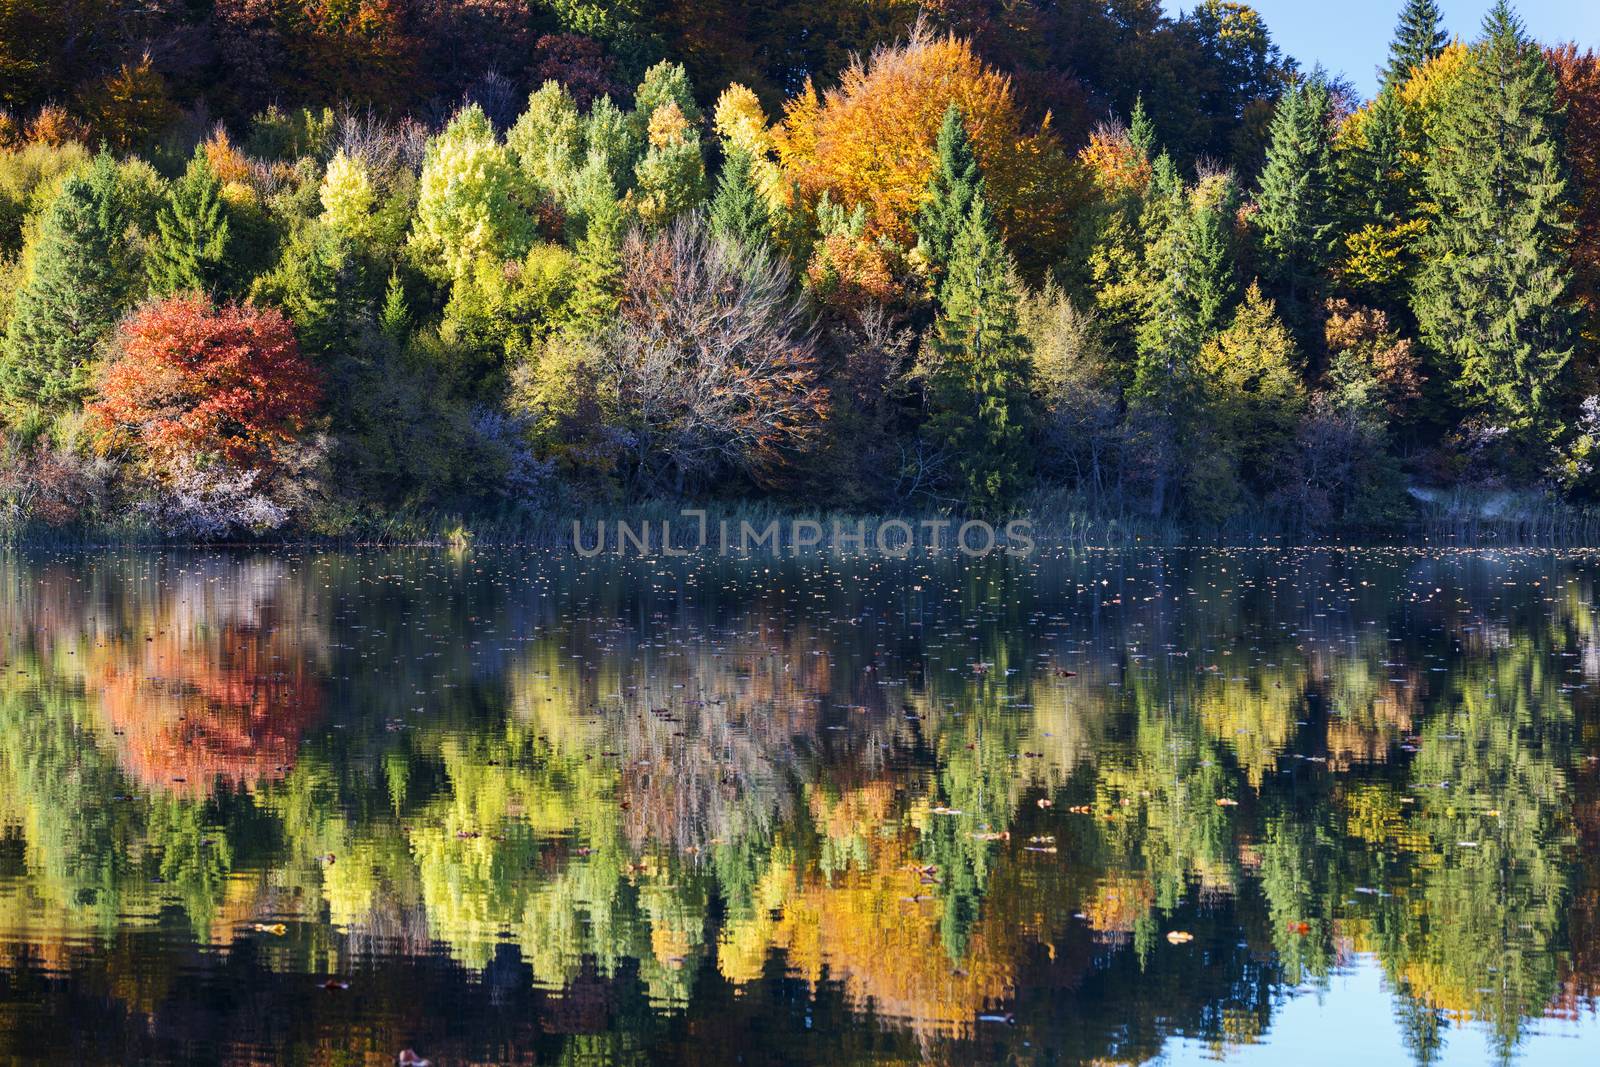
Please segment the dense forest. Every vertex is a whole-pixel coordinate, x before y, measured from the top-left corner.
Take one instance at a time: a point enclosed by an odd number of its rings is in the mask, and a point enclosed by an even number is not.
[[[1394,526],[1433,493],[1514,491],[1584,504],[1600,490],[1600,58],[1571,44],[1534,42],[1504,0],[1476,27],[1446,27],[1433,0],[1404,0],[1375,98],[1281,53],[1259,14],[1243,3],[1204,0],[1174,19],[1154,0],[623,0],[0,0],[0,521],[10,530],[133,528],[197,537],[278,531],[349,535],[405,515],[509,516],[657,499],[769,499],[792,506],[983,513],[1051,508],[1215,526],[1245,515],[1315,532]]]

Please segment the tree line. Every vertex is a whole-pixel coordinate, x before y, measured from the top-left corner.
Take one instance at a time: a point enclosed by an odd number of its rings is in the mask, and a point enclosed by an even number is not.
[[[1412,491],[1467,487],[1593,497],[1600,436],[1600,62],[1591,51],[1538,45],[1503,1],[1469,41],[1451,39],[1432,0],[1406,0],[1374,98],[1281,55],[1255,10],[1218,0],[1171,20],[1153,3],[1030,5],[868,4],[838,53],[802,34],[840,24],[843,4],[747,5],[725,22],[675,6],[278,0],[148,4],[123,19],[89,1],[6,6],[0,41],[0,420],[5,436],[0,499],[13,526],[130,523],[196,536],[292,528],[336,535],[418,512],[511,513],[584,503],[692,496],[991,514],[1032,505],[1214,525],[1255,514],[1315,532],[1404,522]],[[174,40],[213,60],[247,40],[263,71],[176,64]]]

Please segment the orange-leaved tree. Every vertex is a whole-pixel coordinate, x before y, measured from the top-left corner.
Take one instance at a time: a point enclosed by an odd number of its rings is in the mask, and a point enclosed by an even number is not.
[[[289,320],[276,310],[233,304],[216,307],[204,296],[188,294],[148,304],[119,327],[114,356],[100,376],[97,398],[87,407],[91,417],[104,431],[107,446],[130,445],[140,451],[151,472],[160,475],[197,462],[217,460],[242,470],[271,471],[321,402],[321,376],[302,355]]]
[[[946,113],[953,103],[960,111],[1000,225],[1024,260],[1039,263],[1053,260],[1066,240],[1072,211],[1088,194],[1081,167],[1065,152],[1046,118],[1038,128],[1027,127],[1008,78],[986,66],[963,38],[936,35],[920,25],[901,44],[877,49],[866,62],[857,61],[844,72],[839,86],[820,96],[811,86],[790,102],[773,138],[786,174],[810,204],[827,192],[834,203],[869,208],[868,231],[910,243],[913,219],[925,199],[935,164],[935,144]]]

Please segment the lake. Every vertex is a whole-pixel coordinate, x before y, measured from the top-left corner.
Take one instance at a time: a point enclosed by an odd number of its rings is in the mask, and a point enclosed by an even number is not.
[[[1600,1047],[1600,553],[1393,548],[1054,552],[1020,559],[623,559],[505,550],[25,553],[0,558],[0,1060],[29,1063],[394,1063],[403,1049],[442,1065],[471,1063],[986,1062],[1573,1063]]]

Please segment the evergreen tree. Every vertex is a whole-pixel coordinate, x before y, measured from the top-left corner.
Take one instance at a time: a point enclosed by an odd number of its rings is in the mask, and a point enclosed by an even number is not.
[[[919,248],[938,282],[950,265],[957,239],[970,220],[973,203],[982,193],[982,181],[977,160],[959,108],[952,104],[947,110],[937,139],[935,168],[929,184],[927,197],[915,220]]]
[[[1153,124],[1150,120],[1141,94],[1136,97],[1130,116],[1129,133],[1130,141],[1141,157],[1146,160],[1153,159],[1155,155],[1156,133]]]
[[[1442,26],[1441,14],[1434,0],[1408,0],[1401,14],[1389,52],[1390,58],[1386,67],[1380,71],[1384,88],[1404,83],[1414,68],[1418,68],[1441,53],[1448,42],[1448,36]]]
[[[1131,398],[1170,413],[1181,407],[1194,373],[1194,360],[1207,340],[1223,326],[1236,289],[1231,231],[1238,197],[1231,178],[1216,175],[1191,191],[1184,189],[1168,157],[1164,155],[1156,163],[1151,207],[1146,212],[1146,226],[1160,232],[1148,255],[1148,276],[1151,281],[1137,333],[1138,357]]]
[[[1280,298],[1286,320],[1302,331],[1310,324],[1310,307],[1317,299],[1336,230],[1335,188],[1331,138],[1332,102],[1326,83],[1319,75],[1295,85],[1279,101],[1271,124],[1269,147],[1257,194],[1258,212],[1255,219],[1267,272]]]
[[[1418,189],[1406,149],[1405,110],[1398,89],[1385,88],[1372,102],[1361,128],[1359,141],[1341,157],[1348,229],[1367,225],[1391,225],[1411,215],[1416,207]]]
[[[753,181],[751,155],[741,147],[729,145],[710,210],[709,219],[712,230],[718,235],[752,249],[766,248],[771,242],[771,221],[766,201]]]
[[[392,272],[389,280],[384,299],[379,315],[379,327],[383,334],[397,345],[403,343],[409,334],[411,325],[409,305],[404,287],[397,272]]]
[[[1514,432],[1550,429],[1556,379],[1573,351],[1574,319],[1569,302],[1571,275],[1566,252],[1570,231],[1568,186],[1561,153],[1554,77],[1544,57],[1503,0],[1485,17],[1485,38],[1474,48],[1468,68],[1444,110],[1426,164],[1427,189],[1439,208],[1425,243],[1425,261],[1413,305],[1426,342],[1449,358],[1462,401]]]
[[[957,491],[970,509],[991,513],[1013,498],[1022,486],[1025,468],[1030,363],[1019,325],[1014,268],[981,191],[973,199],[964,224],[956,237],[941,294],[941,310],[931,342],[934,359],[928,386],[929,436],[947,451]]]
[[[597,333],[613,323],[618,308],[621,277],[621,248],[626,229],[627,214],[615,197],[595,195],[590,200],[583,237],[576,244],[577,268],[573,301],[574,323],[580,332]]]
[[[226,261],[230,232],[221,186],[202,149],[198,148],[183,177],[174,184],[166,203],[157,216],[157,233],[146,260],[151,290],[157,296],[194,291],[214,295],[226,288]]]
[[[128,223],[117,184],[116,163],[102,152],[87,173],[69,178],[45,215],[32,254],[32,268],[16,296],[13,313],[0,354],[0,394],[8,401],[35,404],[48,410],[63,410],[79,400],[87,389],[95,347],[128,307],[133,292],[125,236]]]

